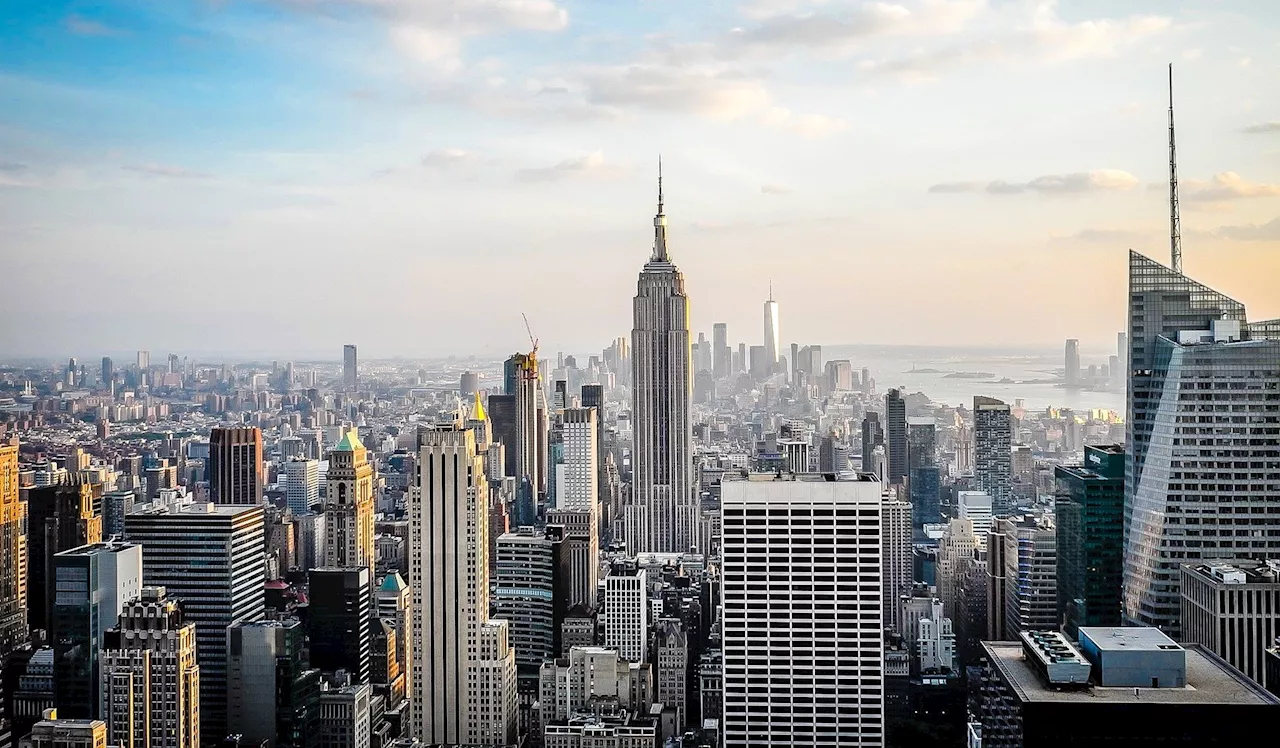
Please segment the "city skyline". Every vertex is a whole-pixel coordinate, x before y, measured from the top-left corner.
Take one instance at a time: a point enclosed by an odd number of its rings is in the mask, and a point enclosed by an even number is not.
[[[713,3],[677,17],[670,1],[607,9],[580,2],[466,3],[449,22],[424,3],[335,2],[151,6],[123,1],[92,10],[57,2],[14,14],[0,56],[0,89],[15,103],[0,121],[0,235],[16,278],[78,272],[103,284],[99,293],[67,297],[33,324],[8,326],[0,343],[10,356],[135,349],[279,350],[326,351],[354,339],[375,359],[386,355],[504,354],[524,347],[519,312],[526,311],[550,349],[591,350],[627,328],[626,302],[656,150],[666,153],[673,231],[696,306],[692,330],[727,321],[731,340],[753,341],[769,277],[787,329],[829,342],[849,338],[844,316],[869,317],[891,302],[892,289],[866,280],[908,265],[925,304],[906,304],[876,336],[848,343],[973,344],[993,339],[1046,348],[1077,337],[1085,350],[1102,349],[1123,323],[1125,249],[1167,258],[1164,63],[1176,64],[1186,273],[1254,304],[1258,318],[1280,316],[1266,284],[1280,269],[1276,219],[1280,186],[1280,114],[1267,96],[1267,70],[1275,68],[1274,14],[1140,2],[1113,17],[1084,5],[926,1],[899,5],[802,2]],[[439,329],[408,342],[393,325],[366,325],[365,317],[437,317],[466,299],[479,275],[496,301],[466,328]],[[1049,267],[1080,292],[1072,315],[1027,315]],[[595,283],[578,285],[572,305],[520,291],[529,280],[551,284],[589,262]],[[305,297],[340,264],[347,284],[344,304],[313,305]],[[10,320],[40,301],[41,284],[23,283],[0,304]],[[999,285],[1005,292],[978,307],[964,303],[975,283]],[[194,314],[174,304],[203,296],[219,299],[219,315]],[[254,74],[220,64],[232,50]],[[419,279],[395,294],[396,278]]]

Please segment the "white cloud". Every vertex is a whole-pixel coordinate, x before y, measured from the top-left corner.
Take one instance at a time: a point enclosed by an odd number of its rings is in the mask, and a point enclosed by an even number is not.
[[[1273,133],[1280,134],[1280,120],[1276,120],[1254,124],[1243,128],[1243,132],[1247,134],[1269,134]]]
[[[929,193],[941,194],[983,191],[988,194],[1003,195],[1034,193],[1044,195],[1058,195],[1079,194],[1093,192],[1131,189],[1139,184],[1139,180],[1128,172],[1114,169],[1101,169],[1085,172],[1040,176],[1026,182],[1012,182],[997,180],[984,183],[978,182],[952,182],[935,184],[928,188]]]
[[[816,114],[798,114],[786,108],[774,106],[768,109],[762,116],[763,121],[770,126],[780,128],[804,137],[813,138],[821,137],[847,129],[847,122],[842,119]]]
[[[476,157],[468,151],[457,148],[447,148],[430,152],[421,159],[422,166],[430,168],[451,168],[474,162]]]
[[[1256,183],[1249,182],[1234,172],[1226,171],[1215,175],[1211,180],[1182,180],[1179,185],[1181,200],[1189,202],[1202,202],[1209,203],[1243,199],[1280,196],[1280,184]]]
[[[550,166],[522,169],[516,173],[518,181],[531,182],[540,182],[573,179],[604,179],[616,177],[622,173],[623,169],[606,161],[602,151],[598,150],[583,156],[566,159]]]
[[[703,116],[722,119],[734,119],[765,108],[769,101],[769,95],[761,81],[733,70],[702,67],[681,68],[668,66],[635,64],[627,66],[596,68],[586,71],[584,78],[589,103],[608,106],[634,106],[663,111],[691,112]]]
[[[1216,228],[1210,233],[1216,237],[1233,241],[1280,241],[1280,216],[1264,224],[1229,225]]]
[[[125,165],[121,167],[123,170],[139,174],[148,177],[183,179],[207,179],[213,176],[207,172],[195,171],[179,166],[155,163]]]
[[[761,193],[765,195],[784,195],[791,194],[795,191],[790,187],[778,184],[765,184],[761,186]]]
[[[119,36],[124,33],[120,30],[109,26],[101,22],[85,18],[76,14],[72,14],[63,19],[63,25],[69,33],[81,36]]]

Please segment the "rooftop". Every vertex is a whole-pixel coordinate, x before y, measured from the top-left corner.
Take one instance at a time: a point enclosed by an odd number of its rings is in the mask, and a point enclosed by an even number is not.
[[[1186,571],[1201,578],[1202,581],[1215,585],[1241,585],[1245,584],[1258,585],[1266,584],[1273,585],[1280,585],[1280,559],[1262,561],[1245,559],[1241,560],[1222,559],[1209,563],[1185,564],[1183,567]]]
[[[1116,651],[1144,651],[1156,652],[1182,648],[1176,642],[1155,627],[1081,627],[1078,634],[1082,637],[1088,637],[1101,652]]]
[[[115,540],[108,541],[81,546],[57,553],[58,557],[74,557],[95,555],[99,553],[116,553],[140,547],[138,544]]]
[[[1187,686],[1182,688],[1089,687],[1076,690],[1065,690],[1049,686],[1024,657],[1021,642],[982,642],[992,664],[1001,672],[1020,700],[1027,703],[1072,702],[1123,704],[1127,703],[1273,705],[1280,704],[1280,699],[1266,692],[1215,655],[1197,645],[1187,645],[1186,650]]]

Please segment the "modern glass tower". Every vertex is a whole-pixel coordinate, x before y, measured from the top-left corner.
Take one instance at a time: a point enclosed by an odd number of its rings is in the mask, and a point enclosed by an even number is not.
[[[660,175],[658,211],[654,219],[655,238],[652,254],[640,273],[634,304],[632,344],[634,447],[633,500],[626,513],[626,539],[631,552],[683,552],[696,542],[697,501],[693,483],[690,405],[692,389],[688,301],[682,272],[672,263],[668,250]]]
[[[1065,634],[1074,639],[1080,626],[1119,626],[1121,622],[1121,586],[1123,559],[1123,508],[1125,452],[1121,445],[1086,446],[1084,464],[1077,466],[1059,466],[1055,469],[1056,489],[1054,510],[1057,527],[1057,574],[1058,618]]]
[[[1206,558],[1266,558],[1280,554],[1280,440],[1280,320],[1247,324],[1245,306],[1137,253],[1131,252],[1129,287],[1129,377],[1127,417],[1128,456],[1125,479],[1123,613],[1127,622],[1158,627],[1177,637],[1180,612],[1180,565]]]

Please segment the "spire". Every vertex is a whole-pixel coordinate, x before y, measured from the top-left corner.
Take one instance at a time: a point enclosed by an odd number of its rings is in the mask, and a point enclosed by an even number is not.
[[[1171,268],[1178,274],[1182,274],[1182,252],[1180,238],[1180,217],[1179,212],[1174,120],[1172,63],[1169,67],[1169,182]]]
[[[653,251],[651,258],[651,262],[670,262],[666,244],[666,219],[664,211],[664,206],[661,157],[659,155],[658,170],[658,209],[654,219],[654,225],[655,235]]]
[[[768,300],[769,301],[773,301],[772,288],[772,283],[770,278],[768,286],[769,291]]]
[[[474,394],[474,404],[472,414],[472,419],[483,421],[487,420],[487,415],[481,400],[480,392],[476,391]]]

